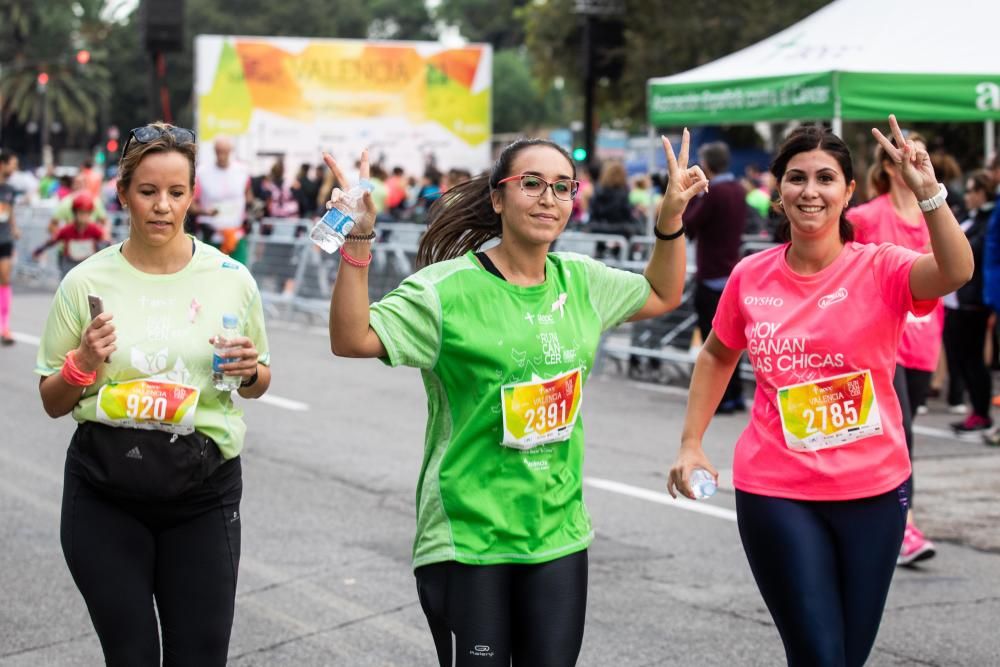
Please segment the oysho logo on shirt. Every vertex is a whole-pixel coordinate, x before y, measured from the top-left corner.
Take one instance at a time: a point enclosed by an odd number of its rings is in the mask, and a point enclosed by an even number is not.
[[[838,302],[846,300],[848,293],[846,289],[842,287],[832,294],[827,295],[820,298],[817,305],[820,309],[824,309]]]
[[[763,296],[746,296],[744,299],[744,304],[748,306],[770,306],[779,308],[783,306],[783,300],[781,297]]]

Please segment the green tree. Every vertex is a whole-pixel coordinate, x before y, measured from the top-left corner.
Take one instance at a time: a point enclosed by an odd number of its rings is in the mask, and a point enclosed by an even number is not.
[[[91,137],[98,128],[100,110],[110,96],[111,89],[108,70],[106,66],[107,53],[100,45],[107,32],[107,27],[100,15],[104,0],[79,0],[71,5],[59,0],[3,0],[0,4],[0,15],[9,18],[0,24],[0,61],[2,68],[0,91],[3,101],[2,110],[3,122],[60,124],[72,140]],[[85,64],[78,63],[75,58],[78,49],[89,49],[92,58]],[[39,77],[43,72],[47,77],[47,85],[40,85]]]
[[[533,77],[527,56],[523,49],[500,50],[494,54],[493,71],[492,109],[493,129],[494,133],[508,133],[529,131],[557,121],[561,101],[559,92],[553,88],[543,92]]]
[[[490,43],[497,50],[523,46],[525,35],[523,24],[516,18],[531,0],[442,0],[436,11],[436,17],[450,24],[457,26],[462,36],[472,42]]]
[[[602,119],[629,119],[636,123],[644,123],[646,81],[651,77],[668,75],[695,67],[752,44],[788,26],[827,4],[831,0],[716,0],[710,10],[695,11],[689,4],[651,2],[647,0],[623,0],[621,18],[624,40],[598,49],[596,56],[598,63],[621,75],[607,76],[596,89],[595,103]],[[580,91],[583,74],[580,55],[582,18],[573,12],[577,0],[546,0],[526,6],[522,13],[526,32],[526,42],[536,67],[536,73],[544,82],[562,76],[575,91]],[[598,29],[594,35],[599,47],[604,33]]]

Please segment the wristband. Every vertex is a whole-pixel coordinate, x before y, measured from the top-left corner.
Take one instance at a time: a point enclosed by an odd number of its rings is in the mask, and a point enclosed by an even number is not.
[[[259,370],[256,367],[252,376],[246,380],[241,382],[240,388],[245,388],[249,387],[253,385],[257,382]]]
[[[654,234],[656,238],[662,240],[667,241],[671,241],[676,239],[680,237],[684,234],[685,230],[683,224],[676,232],[669,234],[665,234],[661,232],[658,227],[654,226]]]
[[[340,250],[341,255],[345,262],[350,265],[361,268],[366,267],[372,262],[372,255],[369,251],[369,257],[365,260],[360,260],[349,255],[343,245]]]
[[[345,240],[353,242],[374,242],[376,238],[376,233],[373,229],[369,234],[362,235],[354,234],[349,234],[345,235]]]
[[[97,375],[97,371],[86,372],[81,370],[75,363],[75,350],[71,350],[66,355],[64,363],[61,369],[60,374],[67,383],[74,386],[85,387],[89,386],[95,383]]]
[[[943,183],[939,183],[939,189],[938,193],[928,199],[919,201],[918,205],[921,210],[926,213],[935,210],[945,204],[948,192],[945,185]]]

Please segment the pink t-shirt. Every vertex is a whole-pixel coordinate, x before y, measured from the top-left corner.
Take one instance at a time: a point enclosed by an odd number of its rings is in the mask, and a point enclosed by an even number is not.
[[[922,216],[919,225],[914,225],[899,216],[892,205],[890,195],[886,194],[848,210],[845,215],[855,228],[855,241],[862,243],[890,243],[922,253],[930,252],[930,235]],[[939,301],[938,306],[930,313],[923,317],[910,317],[902,335],[898,351],[897,362],[904,367],[924,371],[934,371],[937,367],[942,344],[944,321],[943,302]]]
[[[733,349],[747,349],[757,382],[750,422],[736,444],[733,478],[737,489],[761,495],[810,500],[840,500],[874,496],[897,487],[911,474],[899,403],[892,385],[897,346],[908,312],[928,313],[935,301],[914,302],[909,286],[909,270],[919,254],[896,246],[848,243],[834,262],[816,274],[805,276],[792,272],[785,258],[788,244],[746,257],[737,265],[725,287],[712,326],[721,343]]]

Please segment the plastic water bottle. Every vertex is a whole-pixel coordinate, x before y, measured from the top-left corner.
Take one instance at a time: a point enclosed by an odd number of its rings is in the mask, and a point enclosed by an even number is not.
[[[703,468],[695,468],[690,475],[690,488],[696,500],[709,498],[716,493],[717,487],[714,479],[711,473],[707,470]]]
[[[314,226],[310,233],[310,238],[324,251],[331,254],[337,251],[345,241],[345,236],[350,233],[354,226],[356,218],[364,212],[363,194],[373,190],[373,185],[370,181],[362,179],[359,183],[348,190],[339,201],[334,204]]]
[[[229,342],[239,335],[237,316],[230,314],[224,314],[222,319],[223,325],[222,332],[215,337],[214,352],[212,364],[212,378],[215,388],[222,391],[231,391],[237,389],[242,381],[242,377],[237,375],[225,375],[220,366],[233,360],[227,356],[229,352]]]

